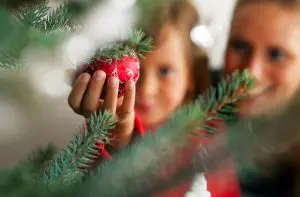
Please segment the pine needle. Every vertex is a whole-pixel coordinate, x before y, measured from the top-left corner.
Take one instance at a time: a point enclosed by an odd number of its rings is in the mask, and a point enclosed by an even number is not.
[[[95,62],[96,61],[100,58],[104,60],[106,60],[106,59],[110,61],[115,60],[117,60],[125,56],[133,57],[137,56],[140,58],[144,58],[144,54],[150,52],[153,48],[153,39],[150,37],[146,36],[144,32],[142,30],[136,29],[132,29],[128,38],[121,41],[117,43],[111,45],[103,49],[98,50],[93,58],[91,62]]]
[[[58,30],[63,30],[67,31],[71,29],[70,24],[72,16],[72,15],[65,4],[61,4],[55,9],[51,11],[50,12],[51,8],[48,5],[48,1],[43,0],[39,3],[31,5],[25,3],[17,9],[13,10],[14,15],[16,18],[18,23],[21,25],[28,27],[34,28],[42,32],[47,33]]]

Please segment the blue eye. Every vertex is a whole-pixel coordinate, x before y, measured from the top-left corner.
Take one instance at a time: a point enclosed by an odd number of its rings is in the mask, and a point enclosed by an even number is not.
[[[165,77],[163,76],[167,76],[171,73],[171,69],[170,68],[165,66],[165,67],[160,68],[159,71],[159,75]]]
[[[285,53],[279,49],[275,48],[273,48],[269,50],[268,53],[268,58],[272,61],[278,61],[282,60],[285,56]]]

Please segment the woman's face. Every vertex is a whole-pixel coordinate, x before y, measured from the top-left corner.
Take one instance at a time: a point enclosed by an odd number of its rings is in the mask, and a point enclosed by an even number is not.
[[[242,116],[253,116],[267,113],[281,105],[286,103],[291,100],[298,90],[300,83],[300,13],[298,9],[288,8],[283,7],[274,3],[250,3],[239,8],[233,20],[230,38],[226,55],[225,71],[230,72],[236,69],[248,68],[249,70],[256,79],[256,83],[254,87],[250,92],[250,98],[239,103],[240,112]]]
[[[147,55],[145,59],[141,63],[141,76],[137,85],[136,108],[136,112],[139,116],[146,127],[149,128],[155,127],[168,119],[177,108],[181,106],[190,87],[191,86],[189,77],[188,64],[186,57],[185,47],[181,34],[172,26],[165,26],[162,30],[159,36],[159,41],[153,52]]]

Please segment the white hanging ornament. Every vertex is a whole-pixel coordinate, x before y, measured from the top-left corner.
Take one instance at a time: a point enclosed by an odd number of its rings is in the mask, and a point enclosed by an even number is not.
[[[189,192],[186,193],[184,197],[211,197],[211,193],[207,190],[207,182],[204,174],[202,173],[197,173],[195,177],[191,188]]]

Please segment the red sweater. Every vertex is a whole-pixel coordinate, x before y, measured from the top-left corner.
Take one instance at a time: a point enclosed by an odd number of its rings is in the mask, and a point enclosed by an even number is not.
[[[211,193],[211,197],[240,197],[240,191],[239,184],[233,162],[217,170],[210,172],[206,175],[207,185],[207,190]],[[184,194],[188,192],[191,188],[192,180],[191,180],[172,188],[154,195],[154,197],[184,197]],[[140,119],[136,115],[135,120],[135,126],[134,135],[143,136],[145,135],[145,130],[143,125]],[[99,151],[104,158],[107,159],[113,158],[104,147],[103,145],[99,145]]]

